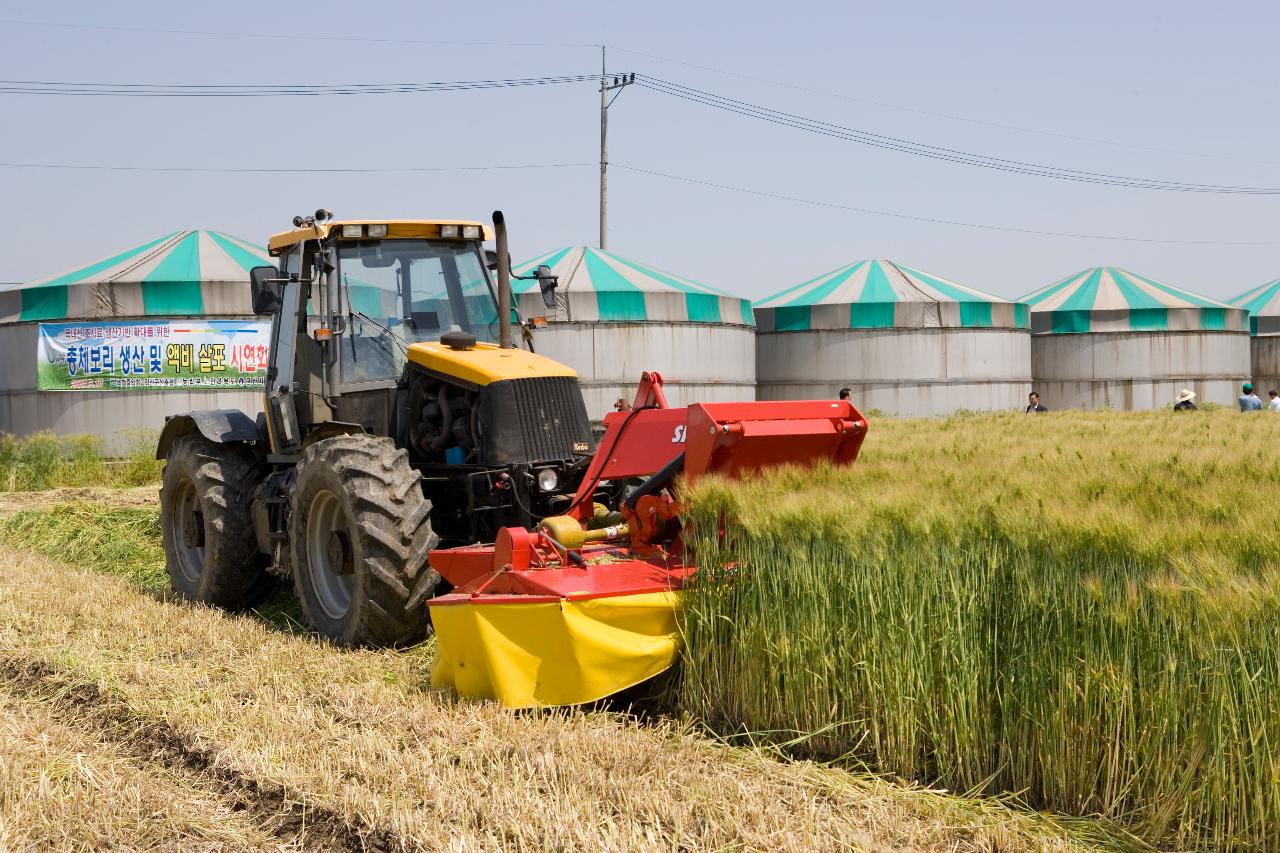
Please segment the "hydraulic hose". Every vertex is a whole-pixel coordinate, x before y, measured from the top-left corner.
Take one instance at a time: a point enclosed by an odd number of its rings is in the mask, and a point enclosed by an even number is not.
[[[682,451],[661,469],[649,478],[627,497],[625,504],[629,509],[634,509],[640,498],[651,494],[655,494],[668,486],[675,477],[684,470],[685,453]]]

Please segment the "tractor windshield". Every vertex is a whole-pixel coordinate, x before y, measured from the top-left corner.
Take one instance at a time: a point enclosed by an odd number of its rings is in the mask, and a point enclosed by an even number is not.
[[[341,346],[343,383],[350,383],[397,378],[403,369],[406,344],[438,340],[443,333],[454,330],[469,332],[479,341],[496,342],[499,334],[495,297],[477,244],[469,242],[401,239],[340,242],[338,249],[343,308],[349,315]]]

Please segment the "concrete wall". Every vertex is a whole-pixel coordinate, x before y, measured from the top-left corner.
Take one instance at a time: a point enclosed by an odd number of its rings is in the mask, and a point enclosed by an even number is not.
[[[38,323],[0,326],[0,430],[21,436],[48,429],[60,434],[91,434],[102,438],[110,450],[119,449],[120,431],[141,427],[159,431],[167,415],[202,409],[239,408],[253,415],[262,410],[262,392],[230,391],[36,391],[36,355]]]
[[[1252,380],[1260,396],[1266,402],[1268,390],[1280,390],[1280,335],[1255,336],[1251,341],[1251,364]]]
[[[1051,409],[1087,409],[1112,408],[1125,411],[1158,409],[1172,403],[1183,387],[1197,392],[1197,401],[1234,406],[1240,384],[1246,381],[1251,371],[1248,334],[1241,332],[1190,331],[1039,335],[1032,336],[1032,374],[1043,403]]]
[[[851,387],[854,404],[865,410],[874,409],[902,416],[942,415],[959,409],[998,410],[1023,406],[1031,385],[1029,332],[1025,330],[989,329],[925,328],[921,329],[835,330],[760,333],[757,342],[758,398],[767,400],[835,398],[842,387]]]
[[[754,328],[700,323],[653,323],[555,322],[533,333],[536,352],[573,367],[578,373],[590,419],[600,420],[620,397],[632,401],[641,373],[655,370],[663,376],[668,403],[676,407],[698,402],[750,401],[756,398],[756,338]]]

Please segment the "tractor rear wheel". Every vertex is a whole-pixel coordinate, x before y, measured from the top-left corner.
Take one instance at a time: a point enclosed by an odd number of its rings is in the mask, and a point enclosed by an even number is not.
[[[406,452],[386,438],[363,435],[345,435],[319,441],[307,448],[298,467],[291,508],[290,531],[295,586],[307,623],[319,634],[340,645],[406,646],[423,640],[430,630],[428,610],[422,603],[432,595],[441,578],[427,563],[428,551],[438,543],[430,522],[431,503],[423,496],[420,473],[410,466]]]
[[[172,445],[166,459],[160,495],[162,536],[167,570],[174,590],[188,599],[232,610],[244,609],[261,601],[275,584],[266,570],[267,557],[258,551],[250,510],[252,492],[262,478],[262,469],[252,453],[238,446],[217,444],[195,433],[178,438]]]

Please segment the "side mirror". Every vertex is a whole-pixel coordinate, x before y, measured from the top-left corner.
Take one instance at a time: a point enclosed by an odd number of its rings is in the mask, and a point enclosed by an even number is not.
[[[538,281],[544,303],[547,308],[552,309],[556,307],[555,291],[558,286],[558,277],[552,274],[550,267],[544,264],[536,267],[535,276]]]
[[[488,270],[492,271],[496,271],[498,267],[498,256],[496,251],[492,249],[484,249],[485,264]]]
[[[281,304],[282,298],[283,282],[280,278],[280,274],[274,267],[266,266],[259,266],[250,269],[251,304],[253,312],[259,316],[271,315],[277,312]]]

